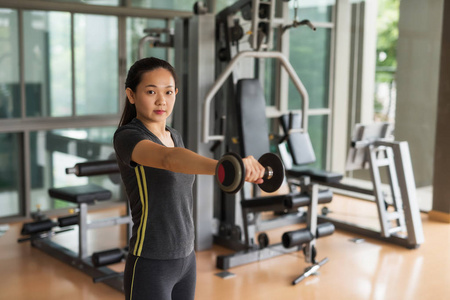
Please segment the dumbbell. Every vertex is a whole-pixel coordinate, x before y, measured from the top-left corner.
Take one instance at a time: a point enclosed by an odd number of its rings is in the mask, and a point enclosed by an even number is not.
[[[243,187],[245,180],[245,167],[241,157],[237,153],[230,152],[224,155],[223,155],[216,167],[216,179],[220,188],[226,193],[233,194],[239,191]],[[264,182],[258,185],[264,191],[270,193],[278,190],[283,182],[285,173],[284,166],[280,158],[275,154],[271,153],[267,153],[260,157],[259,162],[265,169],[265,173],[263,178]]]

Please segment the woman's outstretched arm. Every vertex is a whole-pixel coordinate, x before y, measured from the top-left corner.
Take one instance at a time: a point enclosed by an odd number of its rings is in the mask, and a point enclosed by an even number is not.
[[[135,147],[132,153],[132,160],[140,165],[167,170],[180,173],[191,174],[197,174],[214,175],[218,161],[210,158],[205,157],[185,148],[175,147],[166,147],[153,142],[149,140],[141,140]],[[253,182],[259,184],[263,182],[262,178],[264,175],[264,167],[261,166],[258,161],[251,156],[243,159],[246,170],[246,181]]]

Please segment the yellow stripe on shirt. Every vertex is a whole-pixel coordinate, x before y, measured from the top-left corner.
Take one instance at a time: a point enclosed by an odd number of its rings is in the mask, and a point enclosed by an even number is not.
[[[143,215],[145,212],[144,218],[141,235],[141,239],[138,251],[138,257],[141,254],[145,236],[147,222],[148,216],[148,198],[147,183],[144,168],[143,166],[140,166],[141,176],[142,182],[141,186],[143,187],[143,191],[144,197],[145,207],[143,207]]]
[[[141,203],[142,208],[141,211],[141,219],[138,230],[137,231],[137,238],[134,249],[133,254],[133,255],[138,256],[137,252],[141,241],[141,233],[144,221],[144,217],[145,213],[144,214],[145,204],[142,186],[141,182],[141,178],[139,170],[139,166],[138,165],[135,169],[135,170],[139,192]]]

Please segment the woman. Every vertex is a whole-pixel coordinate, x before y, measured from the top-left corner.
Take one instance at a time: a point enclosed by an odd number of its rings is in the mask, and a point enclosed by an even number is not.
[[[194,299],[196,279],[196,262],[194,248],[194,234],[192,188],[195,174],[214,175],[218,161],[197,154],[185,148],[180,133],[166,125],[166,121],[172,112],[178,91],[176,73],[172,66],[165,61],[155,58],[146,58],[136,62],[129,70],[126,81],[126,103],[119,126],[114,136],[114,146],[121,174],[130,204],[133,223],[132,235],[129,245],[129,253],[125,267],[124,284],[126,299]],[[243,159],[246,170],[246,181],[261,184],[265,169],[251,156]]]

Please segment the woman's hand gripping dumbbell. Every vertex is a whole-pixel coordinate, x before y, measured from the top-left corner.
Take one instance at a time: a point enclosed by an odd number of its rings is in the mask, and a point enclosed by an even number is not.
[[[227,193],[233,194],[239,191],[242,187],[246,179],[246,168],[243,159],[235,153],[230,152],[224,155],[219,161],[216,168],[216,176],[215,176],[220,188]],[[264,177],[256,182],[263,191],[270,193],[278,190],[283,182],[285,173],[284,166],[280,159],[276,154],[271,153],[267,153],[260,157],[258,161],[264,168]]]

